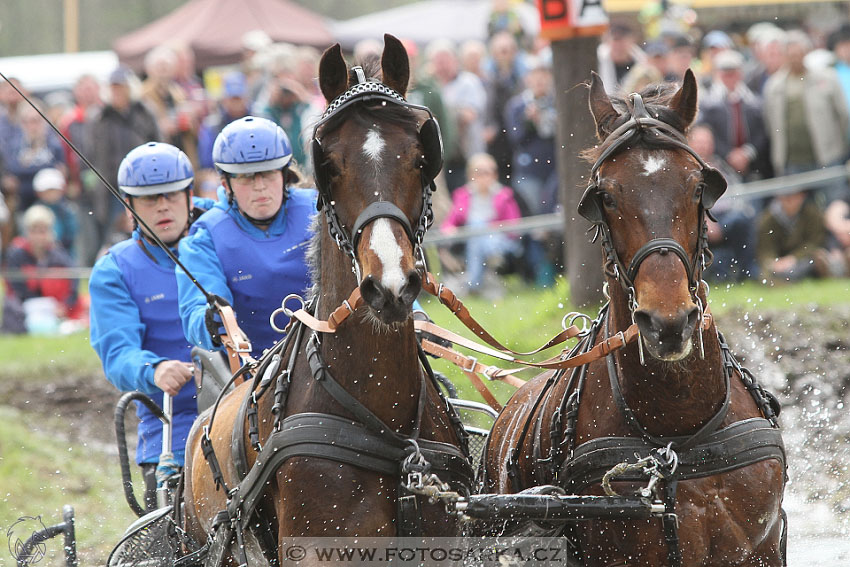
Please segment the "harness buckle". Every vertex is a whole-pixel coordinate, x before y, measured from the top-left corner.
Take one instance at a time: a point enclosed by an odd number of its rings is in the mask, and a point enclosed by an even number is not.
[[[292,318],[294,311],[286,307],[286,303],[291,299],[296,299],[300,304],[299,309],[303,309],[305,304],[304,299],[299,295],[294,293],[288,295],[283,299],[281,304],[281,308],[285,316]]]
[[[672,512],[668,513],[664,513],[662,516],[662,520],[669,525],[670,521],[672,524],[677,530],[679,527],[679,522],[677,514]]]
[[[462,370],[466,372],[473,372],[475,367],[477,363],[477,358],[475,357],[468,357],[469,363],[469,367],[467,368],[465,367],[461,367]]]
[[[483,373],[488,379],[492,381],[497,379],[494,375],[501,370],[498,366],[492,365],[484,369]]]
[[[348,310],[349,312],[353,314],[354,312],[354,310],[347,299],[344,299],[342,303]]]
[[[619,337],[624,347],[627,343],[627,339],[626,338],[623,330],[619,330],[614,336],[615,337]]]

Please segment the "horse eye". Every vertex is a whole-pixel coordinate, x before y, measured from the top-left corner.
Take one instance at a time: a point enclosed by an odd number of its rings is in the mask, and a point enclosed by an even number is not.
[[[697,201],[701,200],[706,187],[706,185],[704,182],[700,182],[697,186],[695,192],[694,197],[696,201]]]
[[[611,209],[615,208],[616,204],[614,199],[608,192],[601,191],[599,194],[601,200],[603,204],[606,208],[611,208]]]

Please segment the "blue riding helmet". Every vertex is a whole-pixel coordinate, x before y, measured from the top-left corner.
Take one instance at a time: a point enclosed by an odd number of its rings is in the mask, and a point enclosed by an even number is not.
[[[132,196],[142,196],[169,193],[186,189],[193,183],[193,168],[186,154],[176,147],[166,143],[150,142],[132,149],[121,162],[118,172],[118,186],[126,194]]]
[[[288,165],[292,157],[292,148],[289,140],[283,129],[272,121],[261,117],[247,116],[232,122],[223,128],[214,141],[213,160],[217,168],[226,174],[247,174],[282,169]]]

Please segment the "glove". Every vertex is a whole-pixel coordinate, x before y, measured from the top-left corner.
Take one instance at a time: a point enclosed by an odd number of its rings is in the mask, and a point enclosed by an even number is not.
[[[225,299],[215,294],[211,294],[208,299],[209,303],[205,313],[205,325],[208,332],[210,334],[213,345],[217,347],[223,345],[219,336],[225,333],[219,311],[217,306],[230,306],[229,302]]]

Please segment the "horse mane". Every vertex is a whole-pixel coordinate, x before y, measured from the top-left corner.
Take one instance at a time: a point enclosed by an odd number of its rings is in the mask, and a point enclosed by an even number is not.
[[[321,284],[321,251],[322,229],[322,224],[321,220],[323,215],[318,213],[313,216],[310,228],[311,235],[305,255],[305,259],[312,284],[310,288],[306,291],[305,301],[309,301],[319,293]]]
[[[684,122],[680,115],[669,107],[670,102],[680,85],[665,83],[650,84],[639,92],[650,116],[673,127],[680,132],[685,133],[689,125]],[[611,132],[625,123],[633,116],[633,107],[628,97],[612,96],[610,100],[619,116],[611,127]],[[647,136],[647,130],[639,130],[634,136],[632,141],[628,146],[633,147],[637,145],[652,149],[672,147],[656,136]],[[615,140],[607,139],[602,143],[582,151],[580,156],[591,164],[596,162],[599,157]]]

